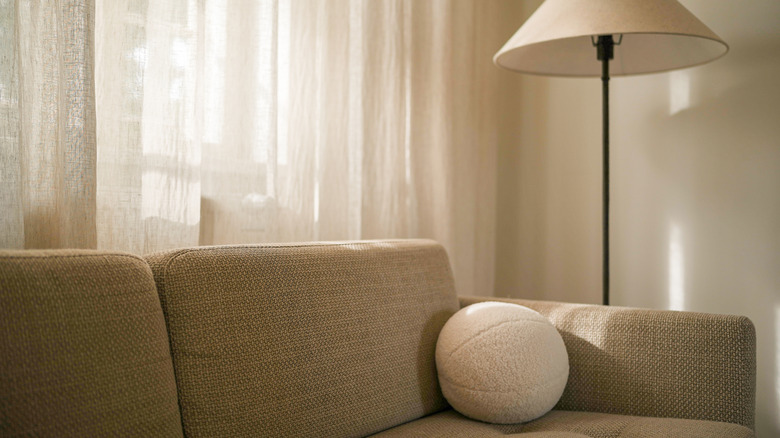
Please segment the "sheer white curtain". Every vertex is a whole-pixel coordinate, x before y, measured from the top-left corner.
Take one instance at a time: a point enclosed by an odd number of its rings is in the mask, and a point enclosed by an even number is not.
[[[406,237],[429,237],[440,241],[448,248],[461,293],[492,293],[496,200],[495,173],[501,102],[497,69],[490,58],[518,23],[503,17],[518,10],[511,0],[83,0],[53,2],[0,0],[3,27],[0,78],[0,135],[2,139],[2,244],[7,247],[93,247],[143,253],[174,247],[215,244]]]
[[[95,183],[96,157],[92,35],[93,31],[93,8],[89,1],[80,0],[51,2],[0,0],[0,160],[0,246],[13,248],[32,247],[94,247],[96,243],[95,214]]]

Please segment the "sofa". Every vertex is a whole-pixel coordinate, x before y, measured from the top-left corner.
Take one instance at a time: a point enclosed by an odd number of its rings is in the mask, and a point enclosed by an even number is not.
[[[430,240],[377,241],[202,247],[171,250],[142,257],[116,252],[81,250],[0,251],[0,342],[2,346],[2,383],[0,387],[0,436],[352,437],[374,435],[380,437],[732,437],[753,437],[755,386],[755,330],[746,317],[456,295],[448,256],[441,246]],[[563,394],[553,411],[525,424],[496,425],[468,419],[450,408],[440,391],[434,359],[437,335],[448,318],[465,305],[487,300],[508,301],[532,308],[548,318],[560,332],[569,355],[570,375]]]

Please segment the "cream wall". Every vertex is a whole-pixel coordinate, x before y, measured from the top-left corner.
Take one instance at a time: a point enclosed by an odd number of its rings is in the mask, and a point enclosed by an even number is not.
[[[708,65],[671,73],[612,79],[612,90],[612,302],[616,305],[748,315],[755,324],[758,338],[757,437],[780,436],[780,21],[780,2],[769,0],[745,2],[714,2],[702,0],[680,1],[731,45],[727,56]],[[518,117],[518,142],[501,150],[499,158],[499,216],[497,250],[496,295],[595,303],[601,301],[600,83],[598,79],[554,79],[519,75],[523,108]],[[528,1],[526,16],[542,2]]]

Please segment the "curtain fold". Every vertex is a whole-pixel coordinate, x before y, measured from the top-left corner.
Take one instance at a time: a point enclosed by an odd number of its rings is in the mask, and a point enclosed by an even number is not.
[[[56,2],[1,2],[0,9],[2,24],[2,68],[0,88],[0,135],[2,139],[2,242],[3,246],[35,248],[94,247],[96,243],[95,212],[95,189],[96,157],[94,79],[94,8],[89,0],[73,0]]]
[[[490,59],[517,24],[501,18],[518,9],[511,0],[255,0],[93,0],[11,2],[0,0],[2,31],[0,81],[2,168],[0,243],[6,247],[72,247],[113,249],[142,254],[174,247],[235,243],[418,237],[435,238],[448,248],[461,293],[492,293],[496,196],[495,178],[500,105],[498,71]]]

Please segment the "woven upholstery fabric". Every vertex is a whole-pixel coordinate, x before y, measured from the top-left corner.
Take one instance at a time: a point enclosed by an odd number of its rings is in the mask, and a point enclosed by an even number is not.
[[[533,309],[550,319],[562,335],[569,354],[570,376],[562,397],[555,410],[588,411],[642,416],[683,418],[734,423],[753,428],[755,409],[756,343],[754,326],[747,317],[686,312],[662,311],[537,301],[489,298],[493,301],[513,302]],[[462,307],[487,299],[483,297],[461,297]]]
[[[158,253],[147,257],[155,275],[169,330],[185,433],[188,437],[242,436],[364,436],[443,409],[446,405],[439,389],[434,361],[435,342],[442,326],[459,307],[446,253],[439,245],[429,241],[386,241],[372,242],[262,246],[209,247]]]
[[[682,419],[656,418],[585,412],[559,411],[555,410],[534,421],[524,424],[504,425],[485,423],[471,420],[452,410],[447,410],[382,432],[373,436],[384,438],[424,437],[429,438],[496,438],[510,436],[522,438],[574,438],[579,437],[608,438],[754,438],[753,430],[743,426],[729,423]]]
[[[0,436],[138,436],[181,437],[182,432],[172,365],[164,319],[150,269],[142,259],[129,255],[88,251],[0,251],[0,375]]]

